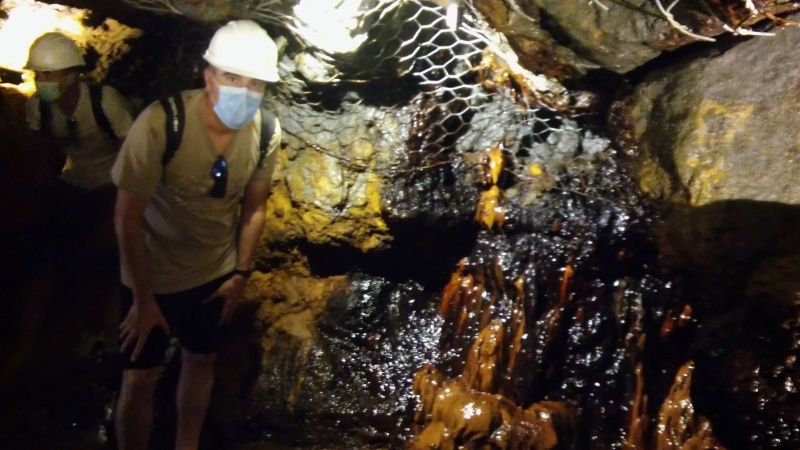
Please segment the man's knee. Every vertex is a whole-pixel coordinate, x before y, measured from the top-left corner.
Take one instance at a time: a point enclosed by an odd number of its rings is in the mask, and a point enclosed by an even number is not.
[[[152,369],[128,369],[123,372],[122,393],[130,396],[134,399],[141,398],[152,395],[161,372],[161,368],[156,368]]]
[[[192,352],[183,348],[181,354],[181,362],[182,366],[188,369],[202,370],[205,369],[213,369],[216,355],[214,353],[204,354]]]

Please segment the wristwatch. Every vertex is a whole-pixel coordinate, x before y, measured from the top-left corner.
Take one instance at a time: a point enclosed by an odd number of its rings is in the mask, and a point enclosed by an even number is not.
[[[252,270],[247,270],[235,268],[232,272],[231,276],[239,275],[245,278],[245,279],[249,279],[252,273]]]

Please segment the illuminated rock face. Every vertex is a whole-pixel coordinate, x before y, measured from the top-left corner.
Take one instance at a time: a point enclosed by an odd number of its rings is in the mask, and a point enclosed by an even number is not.
[[[626,103],[630,108],[621,105],[620,126],[637,145],[636,157],[641,165],[640,183],[643,191],[650,196],[688,202],[696,207],[729,200],[771,201],[792,204],[800,204],[800,188],[795,181],[797,141],[795,133],[783,131],[800,128],[800,118],[789,112],[794,104],[789,93],[795,92],[799,68],[792,66],[783,67],[778,63],[791,55],[791,49],[800,43],[800,32],[788,28],[767,39],[756,39],[744,42],[721,55],[704,54],[652,72],[638,87]],[[659,125],[666,122],[676,123],[669,131]],[[741,67],[750,67],[749,71],[739,73]]]

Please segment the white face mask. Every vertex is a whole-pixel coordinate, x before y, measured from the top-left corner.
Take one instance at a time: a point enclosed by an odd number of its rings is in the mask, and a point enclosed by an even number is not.
[[[228,128],[235,129],[240,129],[251,121],[260,107],[264,93],[255,92],[243,87],[223,86],[219,85],[219,98],[213,109],[218,117]]]
[[[218,87],[219,97],[213,108],[214,112],[223,124],[229,128],[234,129],[240,129],[249,123],[254,117],[261,105],[264,94],[259,92],[252,91],[244,87],[237,87],[220,85],[213,75],[214,82]]]

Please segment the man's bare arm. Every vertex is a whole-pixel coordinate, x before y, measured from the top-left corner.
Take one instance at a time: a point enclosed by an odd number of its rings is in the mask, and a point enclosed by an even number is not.
[[[142,232],[142,224],[145,211],[150,202],[150,197],[135,194],[119,188],[115,210],[115,226],[122,264],[128,269],[132,280],[133,304],[126,317],[120,327],[120,336],[123,341],[122,346],[123,351],[129,346],[135,344],[132,360],[137,359],[152,328],[158,326],[168,333],[168,326],[155,301],[147,261],[147,253]]]
[[[245,189],[241,204],[240,223],[238,229],[237,258],[236,269],[250,270],[253,264],[254,255],[259,243],[265,221],[266,200],[269,194],[270,183],[266,181],[250,182]],[[223,306],[220,318],[220,326],[228,323],[239,301],[247,280],[242,275],[236,274],[224,283],[207,301],[222,300]]]
[[[241,204],[241,217],[239,227],[239,232],[237,258],[236,268],[248,270],[252,267],[254,255],[260,241],[265,221],[266,202],[270,192],[270,181],[257,181],[249,183],[245,189]]]

